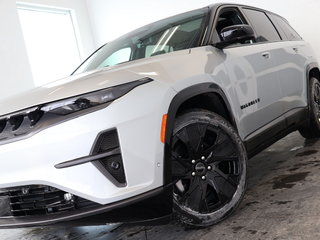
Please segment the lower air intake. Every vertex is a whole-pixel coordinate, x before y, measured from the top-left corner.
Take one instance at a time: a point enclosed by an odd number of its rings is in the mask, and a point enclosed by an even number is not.
[[[73,195],[52,187],[46,186],[32,186],[26,186],[15,188],[4,189],[0,190],[0,204],[1,208],[0,213],[0,217],[15,216],[13,217],[33,216],[37,216],[55,214],[64,212],[68,212],[79,209],[96,207],[101,205],[90,201]]]
[[[119,153],[108,157],[99,159],[93,162],[94,165],[112,182],[118,187],[122,187],[126,186],[126,180],[121,152],[120,150]],[[118,137],[117,130],[113,129],[115,130],[108,131],[100,134],[97,139],[93,148],[92,155],[95,155],[112,151],[116,149],[120,149],[119,139]]]

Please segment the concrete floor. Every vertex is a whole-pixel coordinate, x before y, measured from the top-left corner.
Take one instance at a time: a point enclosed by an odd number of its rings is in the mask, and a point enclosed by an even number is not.
[[[292,240],[305,239],[320,239],[320,152],[320,141],[306,141],[297,133],[293,133],[272,146],[249,161],[249,167],[248,188],[246,196],[237,212],[227,220],[213,227],[197,230],[186,229],[173,223],[164,226],[148,227],[132,227],[115,225],[111,226],[76,228],[40,228],[9,230],[0,230],[0,239],[9,240],[56,240],[60,239],[77,240],[93,239],[102,240],[142,240],[146,239],[153,240],[161,239],[170,240],[176,240],[181,239],[185,240],[242,239],[248,240],[253,239],[268,239],[277,240],[288,239]]]

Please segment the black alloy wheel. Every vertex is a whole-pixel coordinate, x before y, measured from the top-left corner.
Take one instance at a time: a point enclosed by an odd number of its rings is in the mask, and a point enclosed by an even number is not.
[[[228,122],[221,117],[213,113],[199,110],[184,114],[177,119],[172,140],[171,148],[173,179],[174,183],[174,206],[179,220],[188,225],[195,226],[206,226],[214,224],[222,220],[233,212],[240,202],[245,191],[246,181],[246,162],[247,156],[242,142],[233,128]]]

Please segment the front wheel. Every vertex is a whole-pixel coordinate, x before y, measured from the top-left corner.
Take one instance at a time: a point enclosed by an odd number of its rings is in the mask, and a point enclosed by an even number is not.
[[[172,172],[174,183],[174,211],[179,221],[189,226],[200,227],[209,226],[219,222],[233,213],[241,201],[246,188],[247,156],[243,143],[233,127],[223,118],[213,113],[202,110],[194,110],[179,116],[176,121],[172,139],[171,153],[172,159]]]

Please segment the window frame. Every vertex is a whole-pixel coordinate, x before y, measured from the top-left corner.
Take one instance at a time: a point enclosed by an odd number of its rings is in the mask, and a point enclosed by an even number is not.
[[[233,9],[239,13],[243,20],[244,19],[247,23],[247,24],[251,26],[249,21],[248,20],[248,19],[243,13],[240,9],[239,6],[235,5],[224,5],[217,9],[216,14],[215,12],[215,17],[214,17],[211,31],[210,38],[210,42],[212,45],[216,43],[217,43],[214,38],[214,33],[217,27],[219,19],[219,16],[225,11],[229,9]],[[230,46],[226,48],[240,47],[237,45],[235,46]],[[242,44],[241,46],[252,45],[250,44]]]
[[[244,6],[245,7],[241,7],[241,10],[243,13],[247,18],[250,25],[254,31],[256,36],[257,36],[257,34],[256,30],[253,26],[252,22],[251,22],[249,17],[247,16],[243,10],[244,9],[246,9],[258,12],[264,13],[266,17],[270,22],[273,27],[278,35],[280,39],[281,40],[272,41],[258,42],[253,44],[263,43],[261,44],[266,43],[264,44],[269,43],[282,42],[283,40],[283,39],[279,31],[269,16],[267,11],[256,8]]]
[[[231,11],[237,12],[239,15],[240,19],[245,21],[247,25],[248,24],[250,23],[248,21],[242,13],[238,8],[231,7],[227,7],[222,9],[221,10],[218,14],[216,20],[213,30],[213,32],[216,32],[216,29],[218,25],[220,16],[226,12]],[[219,34],[218,32],[218,35],[220,38]]]
[[[218,20],[219,17],[223,10],[227,8],[233,8],[239,11],[244,19],[246,20],[248,24],[253,30],[256,36],[258,35],[252,25],[251,21],[249,19],[245,14],[242,9],[244,8],[252,10],[259,11],[265,13],[265,14],[270,21],[273,26],[278,34],[280,39],[279,41],[275,41],[257,42],[245,44],[237,45],[233,45],[226,47],[226,49],[242,47],[249,46],[253,46],[257,45],[275,43],[279,42],[283,42],[284,40],[279,32],[279,31],[273,22],[270,18],[268,14],[272,12],[261,9],[253,7],[243,5],[229,4],[225,4],[227,5],[222,5],[212,11],[212,15],[211,24],[210,34],[208,34],[208,41],[207,39],[208,44],[206,45],[213,45],[217,42],[214,42],[214,32],[217,26]]]

